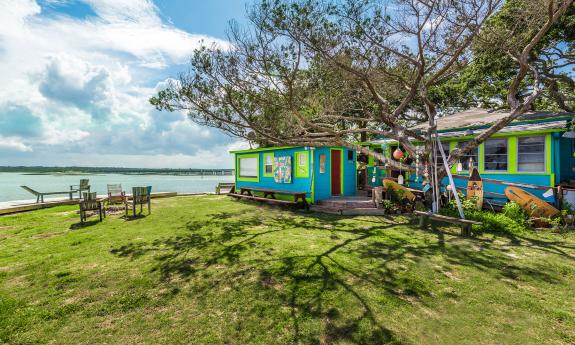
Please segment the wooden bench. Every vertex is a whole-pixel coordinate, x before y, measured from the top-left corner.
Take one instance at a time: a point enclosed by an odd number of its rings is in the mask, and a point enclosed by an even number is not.
[[[451,217],[442,215],[436,214],[429,212],[417,211],[417,210],[412,213],[419,216],[420,221],[419,226],[425,229],[429,226],[429,219],[443,222],[460,225],[462,230],[461,233],[464,236],[471,236],[471,229],[472,225],[482,225],[482,223],[476,221]]]
[[[240,193],[228,193],[228,195],[233,197],[265,202],[297,206],[300,205],[309,210],[309,205],[306,199],[306,192],[302,192],[281,190],[266,189],[262,188],[248,187],[240,187]],[[293,196],[293,201],[286,200],[276,199],[276,194],[283,195],[288,195]],[[254,196],[253,192],[258,192],[263,194],[263,197]]]
[[[36,203],[44,203],[44,196],[47,195],[61,195],[65,194],[69,195],[69,199],[72,200],[73,198],[73,193],[77,191],[74,190],[57,192],[39,192],[27,186],[19,186],[22,188],[36,196]]]
[[[216,194],[221,194],[222,189],[227,190],[228,190],[228,193],[234,193],[235,185],[235,183],[223,182],[219,182],[215,189]]]

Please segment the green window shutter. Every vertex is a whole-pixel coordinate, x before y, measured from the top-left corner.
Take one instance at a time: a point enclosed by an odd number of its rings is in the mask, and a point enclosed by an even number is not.
[[[266,177],[274,177],[274,154],[275,153],[272,152],[268,153],[264,153],[263,156],[263,176]]]
[[[297,151],[299,152],[295,152],[295,177],[298,178],[308,178],[309,176],[309,151]]]

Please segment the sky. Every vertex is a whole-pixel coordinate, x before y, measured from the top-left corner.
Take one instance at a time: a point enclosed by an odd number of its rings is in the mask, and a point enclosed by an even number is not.
[[[194,49],[203,44],[228,46],[225,33],[230,19],[245,25],[245,7],[249,0],[0,0],[0,120],[0,165],[53,166],[100,166],[166,168],[202,168],[233,167],[233,157],[227,151],[246,147],[246,143],[214,129],[193,124],[183,113],[158,112],[147,100],[165,86],[167,81],[187,69],[186,64]]]

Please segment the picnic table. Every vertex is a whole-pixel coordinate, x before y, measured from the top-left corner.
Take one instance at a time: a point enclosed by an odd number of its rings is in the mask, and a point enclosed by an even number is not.
[[[300,205],[309,210],[309,205],[306,199],[306,192],[293,191],[281,190],[269,189],[253,187],[240,187],[239,193],[230,193],[227,195],[240,199],[245,199],[280,204],[296,206]],[[287,200],[277,199],[275,195],[288,195],[293,197],[293,201]],[[254,193],[262,193],[263,197],[256,196]]]

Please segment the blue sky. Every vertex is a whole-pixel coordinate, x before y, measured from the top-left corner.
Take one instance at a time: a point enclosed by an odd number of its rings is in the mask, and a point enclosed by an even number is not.
[[[245,25],[245,7],[252,0],[80,0],[5,0],[0,3],[0,112],[0,165],[102,166],[157,167],[185,168],[192,167],[231,167],[233,162],[228,150],[245,147],[245,143],[213,129],[196,125],[189,121],[184,114],[159,112],[149,105],[147,100],[186,67],[186,62],[194,49],[203,44],[229,45],[225,33],[230,19]]]

